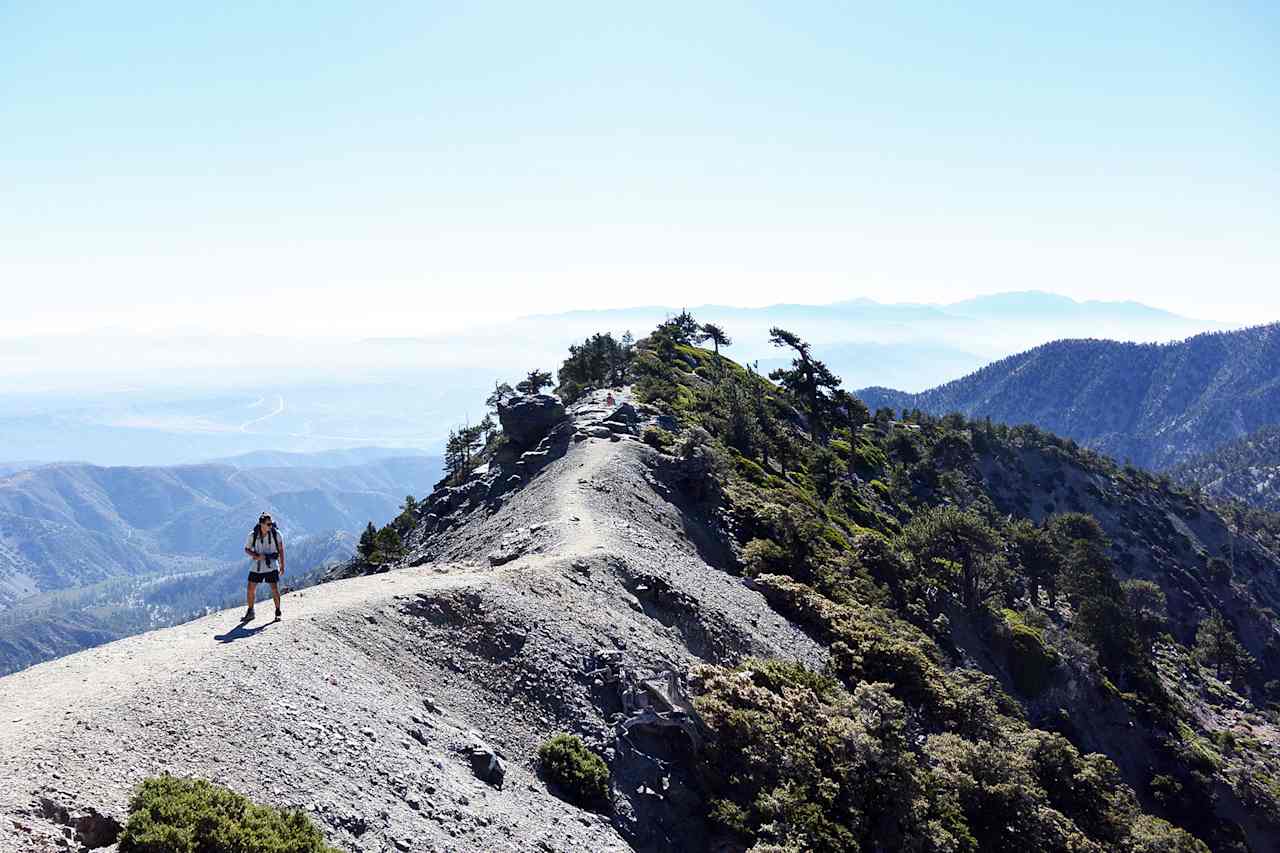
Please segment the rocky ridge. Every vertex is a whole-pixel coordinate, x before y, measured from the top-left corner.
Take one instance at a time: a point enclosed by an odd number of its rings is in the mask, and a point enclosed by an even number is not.
[[[675,461],[637,439],[654,416],[623,393],[611,408],[597,392],[565,412],[546,400],[526,405],[530,418],[543,418],[461,485],[436,491],[400,570],[333,581],[286,597],[284,622],[237,625],[238,611],[228,611],[53,661],[0,680],[0,851],[98,849],[125,815],[129,791],[144,777],[164,772],[210,778],[262,802],[307,808],[335,846],[354,851],[706,849],[709,831],[697,820],[697,794],[669,757],[686,748],[680,675],[698,661],[733,662],[754,654],[823,663],[825,652],[730,573],[697,503],[698,460]],[[536,748],[556,730],[577,733],[606,758],[616,779],[612,816],[576,809],[556,796],[536,775]]]

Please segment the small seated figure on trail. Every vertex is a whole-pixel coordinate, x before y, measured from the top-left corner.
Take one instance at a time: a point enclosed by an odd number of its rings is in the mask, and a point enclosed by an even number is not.
[[[253,620],[257,585],[265,581],[270,585],[275,607],[275,617],[278,621],[282,615],[279,582],[285,573],[285,550],[278,530],[269,513],[263,513],[251,531],[244,550],[253,560],[248,576],[246,600],[248,609],[241,621],[246,622]],[[279,568],[274,567],[278,559]]]
[[[616,405],[616,400],[611,390],[607,395],[606,400],[606,405],[611,407]]]

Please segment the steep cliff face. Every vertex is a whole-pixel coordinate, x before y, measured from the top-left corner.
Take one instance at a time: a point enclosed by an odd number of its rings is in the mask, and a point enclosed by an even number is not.
[[[599,393],[581,402],[529,450],[513,449],[456,489],[437,491],[434,508],[410,538],[411,553],[398,570],[340,580],[286,596],[284,621],[236,627],[240,611],[229,611],[36,666],[0,681],[0,850],[56,849],[67,822],[89,811],[123,820],[130,788],[146,776],[166,772],[211,778],[263,802],[308,808],[334,844],[349,850],[553,850],[706,849],[708,836],[697,787],[673,758],[688,750],[680,677],[698,662],[733,663],[755,654],[823,666],[827,653],[738,579],[714,564],[724,556],[673,481],[690,476],[637,439],[644,414],[611,423]],[[536,747],[557,730],[579,734],[609,760],[616,781],[614,814],[602,816],[564,803],[535,774]],[[506,763],[501,788],[476,776],[490,753]]]

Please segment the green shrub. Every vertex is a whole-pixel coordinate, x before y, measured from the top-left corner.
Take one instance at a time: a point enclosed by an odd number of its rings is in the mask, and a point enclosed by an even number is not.
[[[1006,659],[1010,674],[1018,691],[1028,696],[1036,696],[1047,687],[1051,680],[1052,671],[1058,665],[1058,656],[1053,650],[1045,645],[1041,632],[1025,623],[1019,614],[1005,610],[1005,619],[1010,633]]]
[[[570,801],[582,806],[595,806],[607,803],[609,790],[609,770],[604,761],[588,749],[579,737],[568,734],[558,734],[543,743],[539,748],[538,753],[544,778],[558,786]]]
[[[300,810],[287,811],[255,804],[242,795],[204,780],[165,776],[144,779],[130,801],[130,815],[119,844],[120,853],[338,853],[325,843],[322,834]]]
[[[753,539],[743,548],[743,561],[748,575],[752,576],[785,572],[790,564],[786,553],[780,546],[771,540],[765,539]]]
[[[664,429],[654,426],[650,426],[645,429],[642,435],[643,442],[660,451],[666,451],[675,445],[675,436],[670,432]]]
[[[752,460],[740,455],[734,455],[734,465],[737,472],[746,479],[752,483],[758,485],[762,485],[767,481],[767,476],[763,468],[758,464]]]

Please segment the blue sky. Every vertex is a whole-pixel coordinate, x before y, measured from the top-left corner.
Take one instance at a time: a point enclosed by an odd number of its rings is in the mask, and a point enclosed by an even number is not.
[[[253,330],[316,334],[407,334],[536,311],[646,304],[818,302],[863,296],[885,301],[936,301],[1031,287],[1087,298],[1136,299],[1199,317],[1238,321],[1280,320],[1280,7],[1268,3],[984,4],[727,3],[359,4],[320,1],[308,4],[0,3],[0,280],[6,303],[0,334],[60,332],[97,328],[238,330],[254,304]]]

